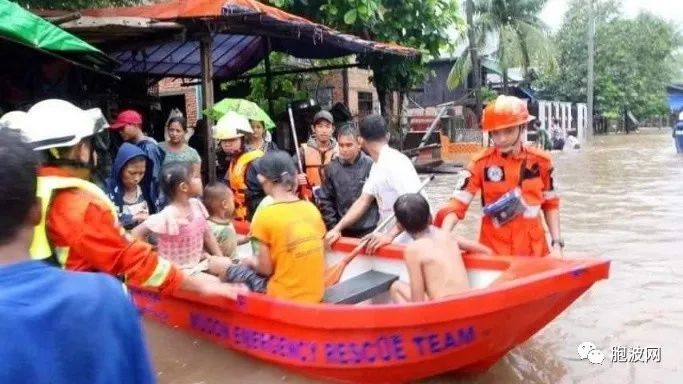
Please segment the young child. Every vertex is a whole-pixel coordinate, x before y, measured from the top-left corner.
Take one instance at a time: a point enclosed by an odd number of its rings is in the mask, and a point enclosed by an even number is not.
[[[241,265],[231,265],[223,258],[210,257],[209,265],[211,273],[217,274],[223,281],[241,283],[245,283],[252,291],[265,293],[277,298],[305,303],[318,303],[322,299],[324,291],[324,245],[325,225],[319,212],[314,204],[299,199],[297,195],[297,171],[291,158],[287,153],[280,151],[271,151],[261,158],[257,168],[259,180],[265,192],[273,198],[273,203],[262,207],[254,217],[251,226],[252,237],[258,241],[259,248],[254,257],[246,258]]]
[[[125,143],[118,149],[111,175],[106,181],[107,192],[109,197],[116,206],[119,214],[118,217],[120,223],[126,230],[130,230],[145,220],[150,214],[155,212],[155,208],[154,203],[148,195],[141,187],[140,184],[144,177],[149,160],[143,151],[133,144]]]
[[[221,250],[208,225],[207,219],[208,214],[202,203],[195,197],[200,195],[202,191],[202,183],[200,175],[189,163],[172,163],[162,168],[161,177],[161,188],[163,192],[169,199],[169,204],[159,213],[151,216],[132,231],[132,235],[139,239],[143,239],[151,233],[157,234],[158,250],[160,255],[183,268],[195,272],[203,256],[204,247],[213,255],[222,256]]]
[[[248,242],[249,238],[237,234],[232,222],[232,218],[235,208],[232,190],[226,184],[216,182],[205,187],[203,197],[203,202],[209,214],[208,224],[222,251],[223,255],[228,257],[234,262],[238,262],[237,246]]]
[[[397,199],[394,205],[394,211],[399,225],[415,240],[405,246],[404,257],[410,281],[410,285],[400,281],[395,282],[390,289],[393,300],[398,303],[417,302],[439,299],[456,294],[469,288],[469,282],[461,255],[461,247],[458,239],[449,233],[431,226],[431,216],[428,202],[421,194],[404,194]],[[465,242],[463,249],[470,249],[478,252],[484,251],[488,249],[474,242]]]

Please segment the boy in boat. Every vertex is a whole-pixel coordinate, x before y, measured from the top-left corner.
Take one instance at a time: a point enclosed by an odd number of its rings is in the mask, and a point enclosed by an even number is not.
[[[205,187],[203,195],[203,202],[209,214],[208,224],[221,249],[223,255],[228,257],[234,262],[239,261],[237,253],[237,246],[248,242],[249,238],[237,234],[232,220],[235,208],[233,191],[224,183],[215,182]]]
[[[461,248],[477,252],[489,253],[489,249],[477,243],[457,238],[447,232],[431,226],[432,218],[427,200],[421,194],[413,193],[400,196],[394,204],[394,210],[398,224],[414,240],[405,247],[404,257],[408,272],[410,284],[398,281],[393,284],[390,290],[393,300],[398,303],[417,302],[439,299],[456,294],[469,288],[469,282],[461,255]]]

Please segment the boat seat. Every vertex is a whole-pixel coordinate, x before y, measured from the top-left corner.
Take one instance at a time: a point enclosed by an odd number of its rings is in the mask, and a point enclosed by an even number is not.
[[[362,274],[336,284],[326,289],[323,300],[324,303],[343,304],[356,304],[369,299],[388,290],[393,283],[399,276],[371,270]]]

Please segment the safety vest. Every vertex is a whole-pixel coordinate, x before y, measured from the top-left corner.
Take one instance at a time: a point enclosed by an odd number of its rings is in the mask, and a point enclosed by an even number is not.
[[[320,186],[323,179],[323,167],[331,162],[331,161],[338,153],[337,145],[326,150],[322,150],[308,146],[305,142],[302,146],[304,156],[305,170],[308,181],[311,186]]]
[[[246,181],[246,174],[249,164],[253,161],[265,155],[264,152],[260,150],[253,150],[242,154],[235,160],[231,160],[228,172],[228,177],[229,183],[234,196],[235,210],[234,219],[241,221],[246,220],[247,215],[246,198],[246,192],[247,188]]]
[[[52,257],[56,257],[56,260],[61,267],[65,267],[68,257],[69,250],[68,247],[58,247],[53,249],[48,238],[46,225],[49,206],[52,198],[57,191],[62,190],[76,188],[83,190],[99,198],[100,202],[105,203],[110,209],[113,216],[116,222],[117,216],[117,212],[116,208],[103,191],[94,184],[85,180],[73,177],[51,176],[39,176],[37,179],[37,196],[41,201],[41,222],[35,227],[32,242],[30,248],[30,254],[33,259],[42,260]]]

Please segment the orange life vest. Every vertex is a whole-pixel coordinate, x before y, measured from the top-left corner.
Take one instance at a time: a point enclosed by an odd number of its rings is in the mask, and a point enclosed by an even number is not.
[[[323,167],[331,162],[331,161],[338,153],[337,145],[326,150],[322,150],[309,146],[305,143],[301,145],[303,150],[304,158],[305,171],[308,181],[311,186],[320,186],[323,178]]]
[[[227,179],[229,180],[229,184],[234,196],[235,209],[234,218],[240,221],[246,220],[247,215],[246,198],[246,192],[247,188],[246,181],[246,173],[251,162],[265,155],[261,150],[253,150],[242,154],[235,160],[231,160],[228,171]]]

